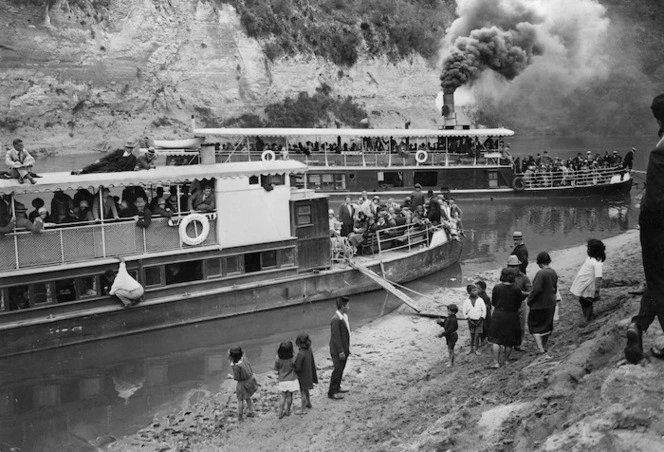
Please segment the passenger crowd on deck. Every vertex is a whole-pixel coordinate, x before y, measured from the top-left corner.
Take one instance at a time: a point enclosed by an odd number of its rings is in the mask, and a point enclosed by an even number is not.
[[[216,211],[215,198],[213,193],[214,181],[201,180],[187,185],[181,185],[178,197],[178,186],[156,187],[148,192],[141,186],[127,186],[122,189],[120,196],[112,194],[109,188],[100,187],[94,193],[87,189],[80,188],[72,196],[59,189],[54,192],[49,204],[41,197],[32,198],[31,204],[34,209],[28,213],[28,209],[20,199],[6,195],[0,196],[0,234],[11,232],[15,229],[26,229],[32,232],[40,232],[43,228],[65,226],[74,224],[106,222],[116,220],[134,220],[139,227],[146,228],[150,226],[152,218],[159,217],[171,218],[176,213],[197,212],[208,213]]]
[[[366,137],[343,142],[340,136],[336,141],[327,142],[311,141],[291,143],[287,149],[283,144],[275,143],[265,143],[259,136],[252,142],[243,141],[235,143],[227,142],[219,145],[219,150],[226,152],[242,152],[261,153],[267,150],[272,151],[277,155],[286,156],[290,153],[309,155],[320,153],[358,153],[362,152],[375,153],[390,153],[405,155],[414,155],[417,150],[434,151],[448,151],[452,153],[467,154],[472,157],[480,152],[489,151],[505,152],[509,150],[502,137],[489,137],[481,140],[477,137],[441,137],[428,139],[424,138],[400,138],[398,141],[392,137]]]
[[[447,230],[453,238],[458,239],[459,235],[463,235],[462,211],[453,198],[449,198],[442,194],[436,195],[433,191],[423,192],[420,184],[416,184],[415,189],[411,195],[400,204],[392,198],[382,201],[378,195],[370,198],[365,191],[355,203],[348,196],[336,215],[332,208],[329,212],[329,226],[333,250],[339,258],[341,254],[361,254],[365,251],[369,253],[373,252],[373,239],[378,231],[386,230],[381,239],[382,247],[386,248],[408,244],[408,236],[419,233],[432,226],[440,226]]]
[[[615,174],[623,174],[627,171],[632,169],[633,156],[636,149],[632,148],[628,153],[624,161],[617,151],[610,153],[606,150],[604,155],[597,153],[593,155],[591,151],[587,151],[585,157],[580,151],[576,156],[565,159],[550,156],[547,151],[533,156],[515,158],[513,162],[516,173],[522,173],[526,187],[543,187],[573,185],[588,185],[606,182]],[[609,170],[617,168],[622,171],[617,172]]]

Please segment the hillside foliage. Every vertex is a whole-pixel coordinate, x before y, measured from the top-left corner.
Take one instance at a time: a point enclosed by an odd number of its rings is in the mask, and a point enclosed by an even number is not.
[[[322,57],[342,66],[353,66],[362,51],[372,56],[386,56],[394,62],[416,52],[426,58],[436,57],[440,42],[450,18],[450,11],[454,5],[454,1],[417,0],[223,0],[235,8],[248,35],[264,41],[266,54],[272,60],[281,56],[290,56],[300,53],[308,53]]]
[[[312,95],[301,91],[295,98],[287,97],[283,101],[266,106],[263,115],[247,114],[221,121],[214,117],[209,109],[201,108],[196,109],[198,116],[206,123],[206,127],[238,127],[242,128],[257,127],[295,127],[308,128],[333,126],[335,121],[348,127],[356,128],[361,127],[361,121],[368,116],[367,112],[353,101],[352,97],[337,97],[331,96],[331,90],[327,85],[323,85]]]

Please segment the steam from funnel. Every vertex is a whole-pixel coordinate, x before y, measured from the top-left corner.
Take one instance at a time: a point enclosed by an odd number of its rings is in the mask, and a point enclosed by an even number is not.
[[[604,16],[606,9],[595,0],[457,0],[457,18],[447,30],[443,54],[441,82],[443,89],[454,89],[464,85],[474,86],[474,82],[484,79],[484,72],[492,72],[504,81],[512,81],[533,66],[546,67],[545,76],[554,73],[567,83],[579,86],[591,79],[606,74],[606,64],[598,50],[608,29],[609,21]]]
[[[501,30],[496,26],[472,31],[469,36],[457,38],[451,53],[444,61],[441,82],[443,89],[452,90],[477,79],[483,70],[490,69],[500,74],[508,80],[512,80],[524,70],[531,62],[533,57],[542,53],[541,45],[537,42],[537,33],[531,24],[521,23],[513,30]]]

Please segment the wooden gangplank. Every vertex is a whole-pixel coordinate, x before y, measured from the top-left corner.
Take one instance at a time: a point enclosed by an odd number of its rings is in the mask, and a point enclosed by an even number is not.
[[[385,289],[385,290],[394,295],[405,304],[417,312],[418,314],[422,312],[421,308],[417,306],[415,301],[413,299],[382,277],[366,267],[351,260],[349,260],[349,265],[371,279]]]

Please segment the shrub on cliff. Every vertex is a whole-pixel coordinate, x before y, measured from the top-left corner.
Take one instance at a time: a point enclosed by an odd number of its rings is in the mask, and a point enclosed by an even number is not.
[[[445,29],[452,17],[451,6],[444,2],[429,0],[314,0],[304,3],[291,0],[227,0],[237,9],[242,24],[248,35],[264,41],[266,54],[271,61],[281,54],[311,53],[343,66],[350,66],[356,63],[361,48],[365,48],[371,55],[380,56],[385,55],[394,61],[417,52],[426,58],[435,58]]]

